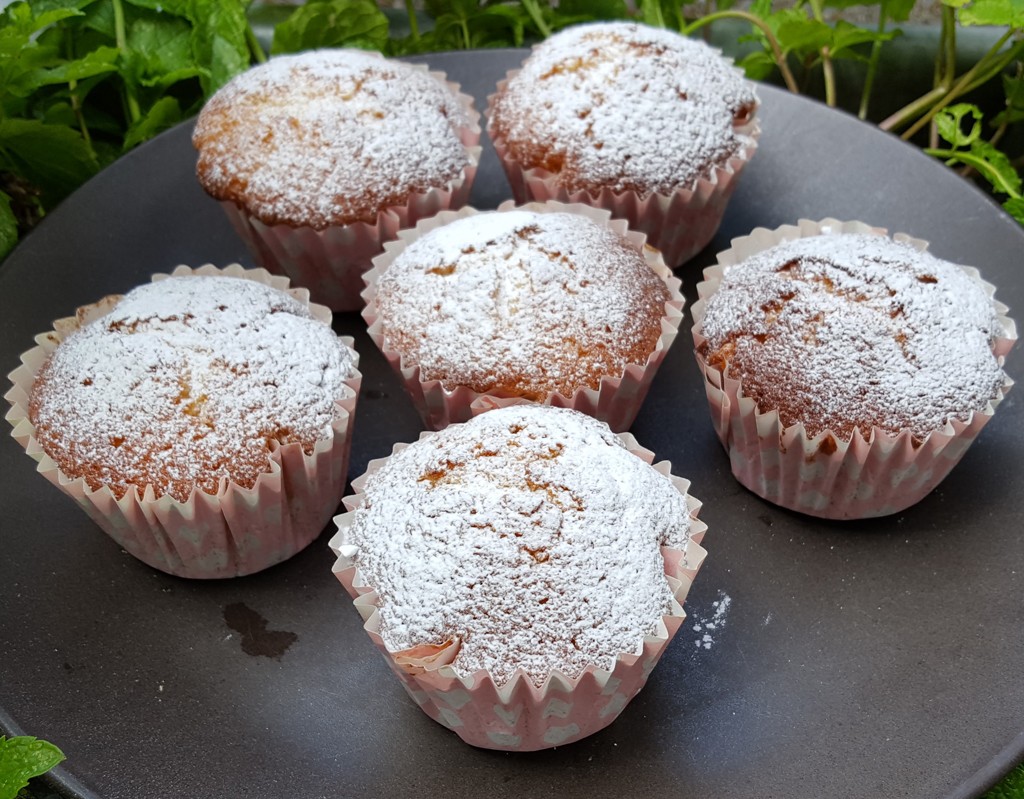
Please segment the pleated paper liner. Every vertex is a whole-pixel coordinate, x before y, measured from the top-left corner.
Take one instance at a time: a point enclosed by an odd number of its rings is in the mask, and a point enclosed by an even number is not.
[[[543,404],[577,410],[607,423],[615,431],[627,430],[637,415],[657,371],[675,339],[683,317],[684,299],[681,292],[681,282],[667,267],[659,252],[646,246],[644,235],[628,229],[624,220],[610,219],[610,212],[585,205],[550,202],[516,206],[511,200],[499,205],[498,211],[525,210],[546,213],[572,213],[582,215],[623,236],[643,255],[652,269],[664,282],[670,294],[661,323],[661,334],[653,351],[644,363],[627,364],[622,374],[603,376],[598,388],[581,387],[569,397],[553,391],[544,400]],[[376,301],[377,281],[404,249],[430,231],[454,221],[481,212],[471,207],[466,207],[458,211],[443,212],[432,218],[420,221],[414,229],[401,231],[397,240],[386,245],[384,254],[374,259],[374,266],[364,277],[367,286],[363,295],[366,301],[363,316],[369,326],[368,333],[398,375],[428,428],[437,430],[453,423],[462,422],[495,407],[524,402],[521,398],[493,392],[482,393],[465,386],[446,385],[441,380],[421,380],[419,365],[409,362],[397,352],[386,347],[383,327]]]
[[[559,175],[539,167],[524,169],[511,155],[503,138],[488,124],[488,132],[512,189],[513,196],[518,203],[554,201],[582,204],[609,210],[614,218],[625,219],[631,229],[645,234],[649,244],[662,252],[665,262],[673,268],[685,263],[709,243],[719,228],[727,206],[744,168],[756,152],[761,131],[759,123],[753,115],[749,122],[734,129],[742,144],[735,154],[721,164],[710,165],[706,174],[668,194],[654,192],[643,194],[630,190],[619,192],[606,188],[594,194],[585,190],[569,191],[559,183]],[[486,115],[490,121],[495,99],[519,70],[511,70],[497,86],[497,92],[489,96]]]
[[[446,185],[411,193],[406,204],[381,209],[374,221],[358,221],[343,225],[335,225],[319,230],[309,226],[267,225],[232,201],[220,202],[234,228],[252,253],[256,263],[274,273],[288,276],[295,284],[307,287],[313,301],[325,305],[334,311],[356,311],[364,307],[360,294],[363,288],[362,274],[370,268],[372,259],[383,251],[383,243],[394,239],[400,229],[412,227],[419,221],[443,210],[460,208],[468,201],[482,151],[479,141],[481,136],[480,113],[473,105],[473,98],[459,91],[460,85],[447,80],[444,72],[431,71],[424,65],[409,65],[423,70],[443,82],[457,95],[471,117],[471,125],[457,129],[471,161],[460,175]]]
[[[916,445],[909,430],[895,436],[875,427],[866,439],[858,430],[845,440],[827,430],[811,438],[802,424],[783,426],[777,410],[759,411],[754,400],[744,395],[741,380],[708,365],[698,353],[698,360],[715,430],[729,454],[732,473],[749,490],[772,503],[813,516],[832,519],[856,519],[894,514],[920,501],[948,475],[989,420],[1013,383],[1009,377],[985,409],[962,419],[951,419]],[[858,233],[885,236],[886,231],[861,223],[825,219],[820,221],[800,220],[796,226],[784,226],[772,231],[760,227],[747,236],[733,240],[731,248],[718,255],[719,264],[706,269],[698,290],[699,299],[693,307],[695,348],[699,348],[705,340],[701,333],[707,300],[717,289],[728,267],[785,241],[822,234]],[[1005,316],[1007,307],[993,298],[993,303],[1005,333],[994,342],[993,351],[1000,364],[1016,339],[1015,324]],[[924,252],[928,242],[897,233],[894,240],[905,242]],[[960,267],[983,285],[990,298],[996,288],[982,280],[976,268]]]
[[[346,543],[346,533],[365,498],[362,492],[368,477],[384,465],[386,458],[370,461],[366,473],[352,482],[356,494],[343,499],[348,512],[334,518],[339,530],[329,543],[338,558],[333,571],[352,597],[369,636],[412,699],[434,720],[456,733],[466,743],[483,748],[513,751],[530,751],[573,743],[610,725],[642,687],[686,616],[682,606],[707,553],[701,545],[707,527],[696,518],[701,503],[686,493],[690,482],[670,474],[671,464],[664,460],[653,467],[671,479],[675,487],[686,499],[691,519],[691,535],[686,551],[662,547],[665,574],[674,598],[671,613],[661,618],[656,634],[644,637],[640,651],[618,655],[611,671],[590,665],[575,679],[553,670],[539,687],[520,670],[501,685],[485,670],[460,675],[450,664],[456,652],[453,642],[422,646],[400,652],[389,652],[379,633],[378,597],[372,586],[366,584],[354,561],[355,548]],[[630,452],[650,464],[654,454],[640,446],[629,433],[618,435]],[[396,444],[393,455],[409,445]],[[433,434],[425,431],[420,439]]]
[[[36,374],[52,351],[69,333],[109,312],[121,298],[113,296],[79,309],[76,316],[54,321],[53,331],[36,336],[37,346],[20,356],[23,364],[8,376],[14,387],[5,395],[11,407],[6,416],[13,428],[12,435],[38,464],[37,470],[79,504],[98,526],[130,554],[160,571],[187,578],[226,578],[253,573],[290,558],[313,541],[321,532],[337,508],[346,483],[354,412],[362,377],[358,371],[346,381],[343,394],[335,400],[340,412],[332,425],[332,435],[317,442],[308,456],[298,442],[278,446],[270,453],[270,471],[260,475],[250,489],[223,479],[215,496],[196,489],[184,503],[167,494],[155,499],[152,486],[146,488],[142,499],[132,487],[119,500],[107,486],[94,491],[83,478],[72,478],[63,473],[37,442],[28,414],[29,397]],[[198,275],[221,275],[252,280],[281,290],[307,305],[316,319],[329,325],[332,317],[328,308],[310,303],[306,289],[289,289],[287,278],[271,276],[265,269],[246,270],[235,264],[222,269],[208,265],[196,269],[180,266],[169,276]],[[352,339],[344,336],[343,340],[351,349]],[[153,275],[154,282],[170,275]]]

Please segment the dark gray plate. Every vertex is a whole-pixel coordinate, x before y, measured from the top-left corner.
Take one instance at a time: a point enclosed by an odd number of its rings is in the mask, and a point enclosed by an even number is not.
[[[253,577],[213,583],[188,582],[160,574],[127,556],[40,476],[12,439],[0,440],[0,727],[52,739],[69,755],[54,777],[68,793],[104,797],[297,797],[377,796],[614,797],[960,797],[977,795],[1024,754],[1024,549],[1017,534],[1024,502],[1024,412],[1013,391],[960,465],[934,494],[902,515],[863,523],[825,523],[779,510],[739,488],[711,428],[686,325],[632,431],[684,476],[704,505],[709,557],[686,606],[693,619],[710,619],[725,596],[731,604],[708,649],[690,621],[683,627],[647,686],[612,727],[573,746],[533,755],[513,755],[472,750],[413,706],[361,629],[358,615],[332,573],[326,534],[293,560]],[[979,266],[1011,309],[1024,309],[1024,232],[982,195],[911,147],[826,108],[763,86],[763,139],[713,245],[680,273],[691,296],[702,267],[734,236],[807,217],[856,218],[928,239],[937,255]],[[7,372],[51,321],[107,293],[123,291],[179,263],[251,261],[219,210],[195,185],[188,126],[183,125],[128,155],[67,201],[10,257],[0,272],[1,363]],[[351,475],[419,432],[419,420],[355,315],[338,317],[337,329],[355,334],[366,379],[357,418]],[[427,59],[482,100],[522,52],[496,51],[431,56]],[[474,192],[475,205],[492,207],[509,192],[492,151],[487,149]],[[1024,357],[1012,352],[1008,372],[1020,381]]]

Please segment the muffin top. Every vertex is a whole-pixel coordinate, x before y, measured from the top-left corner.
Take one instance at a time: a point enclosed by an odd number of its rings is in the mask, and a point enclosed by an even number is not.
[[[491,136],[503,138],[511,159],[526,169],[541,168],[558,175],[558,182],[570,191],[598,192],[603,188],[668,194],[710,174],[713,166],[723,164],[751,140],[736,130],[750,121],[758,102],[753,88],[731,64],[706,44],[666,30],[631,23],[619,22],[578,26],[564,30],[538,45],[519,71],[497,95],[491,108]]]
[[[754,399],[762,413],[778,408],[783,425],[804,424],[810,436],[828,430],[847,441],[856,428],[866,439],[874,425],[893,436],[908,429],[918,441],[953,418],[962,419],[985,408],[1004,383],[1004,375],[992,350],[993,339],[1003,333],[995,308],[981,283],[956,265],[886,237],[863,234],[838,234],[803,238],[781,244],[726,269],[720,287],[706,300],[706,314],[697,331],[707,339],[698,350],[709,365],[741,379],[743,394]]]
[[[435,229],[410,244],[379,277],[377,301],[385,348],[402,354],[407,365],[419,364],[422,380],[440,380],[447,387],[466,385],[477,391],[541,400],[554,391],[570,397],[580,387],[596,388],[603,376],[620,376],[628,363],[644,363],[657,344],[669,294],[664,280],[655,273],[642,254],[618,234],[585,217],[567,213],[539,213],[518,210],[471,215]]]
[[[277,57],[234,78],[208,101],[197,121],[192,141],[199,153],[197,175],[205,190],[219,200],[231,200],[265,223],[319,228],[362,220],[375,224],[378,213],[389,206],[404,205],[412,193],[447,187],[472,161],[460,138],[460,130],[476,124],[455,92],[422,69],[363,51],[323,50]]]
[[[396,453],[366,481],[364,507],[357,511],[345,542],[358,548],[354,559],[367,584],[377,591],[383,641],[392,653],[423,645],[458,647],[452,666],[465,675],[486,668],[500,685],[521,668],[537,686],[555,669],[574,679],[590,664],[610,670],[618,653],[640,653],[644,637],[655,633],[662,617],[671,611],[672,595],[664,574],[661,546],[686,549],[691,522],[685,499],[672,482],[629,451],[606,425],[574,411],[527,405],[495,410],[427,437]]]
[[[305,305],[283,292],[249,280],[227,277],[174,277],[137,288],[124,296],[111,312],[67,336],[37,373],[28,408],[38,442],[66,475],[84,478],[93,490],[107,485],[118,498],[133,486],[141,499],[149,485],[157,498],[166,493],[185,502],[195,487],[214,495],[223,479],[251,488],[259,474],[270,470],[269,455],[282,444],[299,442],[308,454],[317,440],[329,438],[347,388],[343,382],[355,373],[354,354],[325,324],[313,318]]]

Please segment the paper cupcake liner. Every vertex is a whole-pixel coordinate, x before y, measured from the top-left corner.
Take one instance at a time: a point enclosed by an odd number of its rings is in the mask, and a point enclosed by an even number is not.
[[[654,192],[644,195],[632,190],[617,192],[606,188],[595,194],[584,190],[571,192],[559,183],[559,175],[542,168],[525,169],[511,156],[504,138],[497,134],[490,123],[495,99],[504,91],[506,84],[521,70],[510,70],[497,87],[497,92],[488,96],[488,133],[501,162],[517,203],[554,200],[566,203],[579,203],[609,210],[613,217],[627,220],[630,228],[646,234],[649,245],[661,250],[666,263],[674,268],[689,260],[709,243],[718,229],[742,171],[756,151],[761,130],[756,117],[735,129],[742,143],[740,149],[723,164],[711,166],[707,175],[669,194]]]
[[[353,599],[368,634],[412,699],[426,714],[473,746],[510,751],[531,751],[573,743],[610,725],[644,684],[686,616],[682,606],[707,553],[701,545],[707,527],[697,517],[701,503],[687,494],[689,482],[671,474],[671,463],[663,460],[652,467],[669,478],[685,497],[692,521],[690,541],[685,551],[663,547],[664,570],[674,598],[670,615],[663,616],[656,634],[644,637],[640,653],[619,653],[611,671],[589,665],[578,677],[572,678],[553,670],[539,687],[519,669],[505,684],[498,684],[486,669],[462,675],[449,664],[450,658],[404,658],[388,650],[379,633],[378,594],[366,584],[353,559],[354,548],[346,544],[346,535],[357,509],[363,506],[365,481],[389,459],[371,460],[366,473],[352,482],[356,494],[343,499],[348,512],[334,518],[339,530],[329,543],[338,558],[333,571]],[[630,451],[651,465],[654,453],[641,447],[630,434],[618,434]],[[397,444],[393,455],[409,445]],[[428,646],[416,650],[438,650]],[[423,432],[421,439],[433,433]]]
[[[333,311],[353,311],[361,309],[362,274],[369,269],[373,258],[382,252],[384,242],[393,240],[400,229],[414,226],[421,219],[429,217],[443,210],[463,207],[468,200],[478,167],[482,148],[479,143],[481,137],[480,114],[473,105],[473,98],[459,91],[461,85],[447,80],[444,72],[431,71],[424,65],[411,65],[428,73],[444,83],[457,95],[471,117],[471,125],[458,128],[458,134],[471,160],[460,175],[445,186],[412,193],[405,204],[382,208],[374,222],[358,221],[343,225],[335,225],[319,230],[309,226],[271,225],[265,224],[232,201],[220,202],[232,225],[252,253],[256,263],[274,273],[288,276],[295,284],[307,287],[314,302],[325,305]]]
[[[964,420],[952,419],[916,446],[909,430],[895,436],[874,427],[867,439],[857,430],[846,440],[827,430],[811,438],[802,424],[783,426],[777,410],[759,411],[754,400],[744,395],[741,380],[708,365],[698,352],[697,359],[702,374],[715,430],[728,453],[733,474],[747,489],[776,505],[817,517],[833,519],[857,519],[894,514],[920,501],[947,476],[991,417],[1013,383],[1009,378],[986,408]],[[819,221],[800,220],[796,226],[784,226],[774,230],[757,228],[748,236],[732,240],[731,248],[718,255],[719,263],[704,270],[704,281],[698,285],[699,300],[693,305],[693,338],[696,349],[706,341],[700,331],[708,298],[717,290],[727,267],[785,241],[822,234],[862,233],[886,236],[886,231],[863,223],[827,219]],[[1015,323],[1005,316],[1007,307],[993,298],[993,303],[1006,335],[997,338],[992,348],[1000,364],[1016,339]],[[961,267],[982,285],[991,298],[996,290],[972,267]],[[928,247],[927,242],[898,233],[893,237],[922,251]]]
[[[345,382],[344,394],[335,401],[342,412],[332,425],[333,435],[317,442],[308,456],[298,442],[278,446],[270,455],[270,471],[260,475],[250,489],[223,479],[215,496],[194,488],[189,500],[181,502],[166,494],[156,500],[152,486],[146,488],[142,500],[132,487],[119,500],[107,486],[94,490],[83,479],[65,475],[37,442],[34,426],[28,418],[29,398],[36,374],[52,351],[69,333],[112,310],[120,297],[110,297],[79,309],[76,316],[54,321],[54,330],[36,337],[37,346],[20,356],[23,364],[8,376],[14,387],[4,396],[12,406],[5,417],[13,427],[12,436],[38,464],[37,470],[77,502],[94,521],[127,552],[156,569],[185,578],[225,578],[254,573],[289,558],[312,542],[322,531],[337,508],[346,483],[354,413],[362,377],[358,371]],[[307,305],[315,318],[330,325],[331,314],[325,307],[309,303],[306,289],[288,289],[288,279],[270,275],[266,270],[246,270],[235,264],[222,269],[208,265],[195,269],[179,266],[172,275],[224,275],[252,280],[281,290]],[[153,275],[154,282],[171,275]],[[351,348],[352,338],[341,338]]]
[[[610,219],[608,211],[585,205],[547,202],[526,204],[522,209],[544,213],[566,212],[582,215],[623,236],[642,253],[652,269],[665,283],[670,294],[661,323],[662,332],[653,351],[644,363],[628,364],[622,374],[602,378],[597,389],[581,388],[568,397],[556,392],[549,393],[542,404],[577,410],[605,422],[616,432],[627,429],[633,422],[648,392],[651,382],[675,339],[683,317],[684,300],[679,279],[673,276],[658,251],[646,246],[644,235],[628,229],[624,220]],[[464,386],[447,387],[439,380],[421,380],[419,367],[385,346],[383,328],[376,301],[378,280],[402,251],[414,241],[434,229],[481,211],[466,206],[458,211],[444,212],[418,223],[415,229],[401,231],[397,240],[386,245],[384,254],[374,259],[374,267],[364,275],[366,305],[363,314],[371,338],[403,381],[405,388],[427,426],[435,431],[497,407],[528,402],[522,398],[492,393],[482,393]],[[499,205],[499,212],[518,208],[511,200]]]

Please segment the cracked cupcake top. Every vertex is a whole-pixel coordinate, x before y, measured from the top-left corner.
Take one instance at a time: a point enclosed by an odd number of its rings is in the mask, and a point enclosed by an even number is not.
[[[686,549],[691,522],[684,497],[669,480],[627,449],[606,425],[574,411],[527,405],[495,410],[427,437],[392,455],[366,482],[364,507],[356,512],[345,543],[357,547],[356,563],[367,584],[378,592],[382,638],[391,652],[455,649],[452,665],[464,675],[486,668],[500,685],[521,669],[539,686],[553,669],[575,678],[590,664],[610,670],[618,653],[640,653],[644,637],[655,633],[663,616],[671,611],[672,596],[665,576],[661,546]]]
[[[440,380],[447,387],[466,385],[477,391],[541,400],[554,391],[569,397],[581,387],[597,388],[603,376],[619,377],[628,363],[644,364],[657,345],[669,292],[664,281],[632,245],[616,233],[581,215],[511,211],[471,215],[433,230],[408,245],[379,278],[377,300],[385,348],[401,353],[407,365],[419,365],[422,380]]]
[[[378,213],[388,207],[405,205],[412,193],[447,187],[472,161],[459,133],[476,124],[469,110],[449,86],[420,68],[359,50],[323,50],[277,57],[234,78],[208,101],[197,121],[192,141],[199,152],[197,175],[205,190],[217,199],[233,201],[266,224],[307,225],[317,229],[361,220],[375,224]]]
[[[598,192],[603,188],[667,194],[710,175],[713,167],[724,163],[751,141],[742,130],[755,114],[757,99],[753,87],[732,64],[707,45],[669,31],[626,22],[581,25],[564,30],[541,43],[493,101],[490,123],[491,137],[503,139],[512,159],[526,169],[541,168],[558,175],[558,181],[570,191]]]
[[[326,324],[313,318],[306,305],[283,292],[253,281],[230,277],[189,276],[168,279],[131,290],[111,311],[65,338],[37,374],[30,400],[29,415],[41,446],[67,476],[84,477],[93,490],[107,485],[118,498],[133,487],[142,499],[146,487],[152,486],[156,498],[166,494],[185,502],[195,488],[214,495],[225,480],[249,487],[270,468],[270,454],[283,444],[298,442],[310,453],[316,441],[332,436],[332,425],[341,412],[335,401],[345,397],[345,381],[355,373],[354,354]]]
[[[884,236],[861,234],[834,234],[803,238],[777,245],[726,269],[720,286],[706,301],[706,314],[697,331],[707,339],[698,349],[708,365],[742,381],[743,394],[754,399],[762,413],[778,408],[783,425],[803,423],[811,436],[827,429],[846,441],[857,428],[867,439],[873,425],[892,435],[909,429],[917,440],[944,426],[949,418],[964,419],[988,406],[1006,379],[992,350],[993,340],[1002,333],[996,309],[982,284],[956,265]]]

